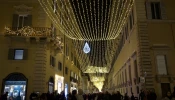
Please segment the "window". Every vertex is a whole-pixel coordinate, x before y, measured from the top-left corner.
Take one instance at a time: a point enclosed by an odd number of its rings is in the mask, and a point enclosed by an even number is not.
[[[23,56],[24,50],[15,50],[15,52],[14,59],[17,60],[22,60],[23,58]]]
[[[126,36],[125,35],[126,39],[127,40],[129,34],[128,31],[128,23],[127,23],[125,28],[125,32]]]
[[[22,15],[14,14],[13,16],[13,20],[12,27],[17,29],[25,26],[32,26],[32,15]]]
[[[127,70],[125,68],[125,82],[127,82]]]
[[[159,2],[151,2],[151,7],[152,19],[161,19],[161,15],[160,4]]]
[[[58,68],[61,72],[62,68],[62,63],[60,62],[58,62]]]
[[[149,19],[167,19],[166,13],[165,9],[164,4],[163,2],[146,2],[147,17]]]
[[[73,71],[71,71],[71,77],[75,76],[74,75]]]
[[[76,67],[76,57],[74,57],[74,64]]]
[[[137,93],[138,95],[139,93],[139,86],[136,87]]]
[[[163,75],[167,75],[167,67],[166,56],[164,55],[157,55],[156,58],[157,62],[158,74]]]
[[[74,78],[76,79],[77,75],[75,74]]]
[[[55,67],[55,58],[52,56],[50,56],[50,65],[53,67]]]
[[[69,48],[67,44],[66,45],[66,56],[69,56]]]
[[[134,16],[134,8],[132,11],[132,24],[134,25],[135,22],[133,21],[135,21]]]
[[[8,60],[26,60],[27,58],[28,50],[26,49],[9,49],[8,56]]]
[[[132,28],[132,24],[133,26],[132,21],[132,13],[129,17],[130,25],[130,31]]]
[[[65,67],[65,74],[68,74],[68,67]]]
[[[122,75],[123,81],[122,79],[123,83],[125,82],[124,77],[124,73],[122,71]]]
[[[73,61],[73,53],[71,51],[71,61]]]
[[[134,60],[135,73],[135,77],[138,78],[138,71],[137,64],[137,60]]]
[[[131,70],[131,66],[129,64],[129,79],[132,85],[132,81]]]

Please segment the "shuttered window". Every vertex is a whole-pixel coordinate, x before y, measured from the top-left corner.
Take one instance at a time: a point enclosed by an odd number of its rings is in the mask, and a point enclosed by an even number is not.
[[[8,60],[26,60],[27,59],[28,51],[27,49],[9,49],[8,56]]]
[[[131,66],[129,64],[129,79],[132,85],[132,81],[131,70]]]
[[[167,75],[167,67],[166,56],[164,55],[157,55],[156,58],[157,62],[158,74],[163,75]]]
[[[50,56],[50,65],[53,67],[55,67],[55,58],[52,56]]]
[[[135,73],[135,77],[138,78],[138,71],[137,64],[137,60],[134,60],[134,65]]]
[[[16,29],[26,26],[32,26],[32,15],[22,15],[14,14],[13,17],[12,27],[15,29]]]
[[[73,71],[71,71],[71,77],[75,76],[74,75]]]
[[[65,74],[68,74],[68,69],[69,68],[65,67]]]
[[[146,2],[147,17],[147,19],[166,19],[166,15],[164,3],[162,2]]]
[[[58,68],[61,72],[62,68],[62,63],[60,62],[58,62]]]

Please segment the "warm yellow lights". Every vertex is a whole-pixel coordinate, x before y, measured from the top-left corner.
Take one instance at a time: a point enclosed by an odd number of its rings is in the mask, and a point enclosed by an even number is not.
[[[15,29],[14,30],[9,28],[10,27],[5,27],[5,35],[8,36],[46,36],[44,37],[49,36],[50,36],[51,32],[51,29],[49,28],[45,28],[45,30],[40,31],[42,30],[34,30],[36,29],[28,26],[26,26],[18,29],[17,28]]]
[[[107,40],[116,39],[119,35],[123,26],[124,25],[133,5],[134,1],[135,0],[127,0],[123,1],[119,0],[114,0],[109,2],[108,0],[96,0],[98,1],[92,0],[76,0],[77,4],[71,2],[76,2],[72,0],[38,0],[40,4],[43,8],[49,17],[57,28],[59,30],[68,37],[75,40],[83,40],[90,41]],[[101,13],[103,13],[103,17],[102,15]],[[88,15],[89,17],[86,16]]]
[[[97,77],[99,76],[90,76],[91,83],[92,82],[97,82],[101,81],[101,82],[105,81],[105,80],[104,76],[99,77],[101,76]]]
[[[104,84],[104,82],[93,82],[94,86],[96,86],[99,90],[100,91],[101,91]]]
[[[108,73],[109,71],[110,70],[106,67],[102,67],[92,66],[87,66],[86,68],[88,69],[83,72],[86,73]]]

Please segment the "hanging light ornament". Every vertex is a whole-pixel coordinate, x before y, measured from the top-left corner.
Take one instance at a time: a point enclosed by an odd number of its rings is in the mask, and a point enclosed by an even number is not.
[[[38,0],[40,4],[49,17],[60,32],[64,34],[68,37],[75,40],[97,41],[100,40],[109,40],[117,38],[121,31],[127,19],[132,7],[134,3],[134,0]]]
[[[87,42],[86,42],[83,49],[84,53],[86,53],[86,54],[90,52],[90,48]]]

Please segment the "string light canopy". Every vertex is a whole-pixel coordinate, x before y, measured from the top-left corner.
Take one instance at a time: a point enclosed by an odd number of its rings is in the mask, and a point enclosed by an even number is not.
[[[55,25],[60,31],[68,37],[75,40],[76,40],[96,41],[101,40],[109,40],[117,38],[121,31],[123,26],[124,25],[133,5],[134,1],[135,0],[38,0],[40,4],[43,8],[44,10]]]
[[[114,57],[115,52],[119,45],[118,46],[119,42],[118,39],[122,37],[120,35],[119,38],[113,40],[99,41],[90,41],[88,42],[90,47],[91,47],[91,52],[90,52],[87,54],[82,51],[82,49],[84,46],[85,42],[83,41],[75,40],[73,41],[75,49],[75,52],[77,56],[77,59],[81,67],[80,67],[83,73],[108,73],[110,70],[112,62],[112,60]],[[82,60],[83,59],[85,60]]]

